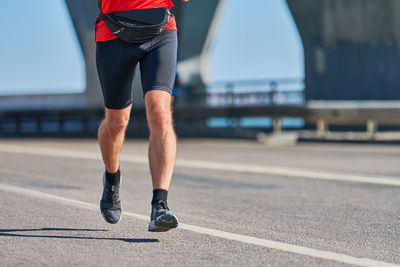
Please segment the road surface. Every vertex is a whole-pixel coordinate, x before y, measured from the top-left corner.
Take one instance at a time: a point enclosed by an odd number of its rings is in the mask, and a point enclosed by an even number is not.
[[[121,156],[123,220],[116,225],[110,225],[103,221],[98,208],[101,191],[102,162],[96,140],[61,140],[51,139],[25,140],[2,139],[0,143],[0,266],[75,266],[146,266],[150,265],[207,266],[221,265],[262,266],[400,266],[400,146],[390,145],[303,143],[293,147],[270,148],[256,142],[231,140],[182,140],[179,145],[177,161],[168,204],[180,220],[180,227],[167,233],[148,233],[147,228],[150,211],[151,183],[147,160],[147,142],[128,140]]]

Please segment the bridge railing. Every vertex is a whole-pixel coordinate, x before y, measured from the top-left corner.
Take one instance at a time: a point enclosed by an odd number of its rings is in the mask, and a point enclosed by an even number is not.
[[[305,139],[334,140],[400,140],[400,103],[384,101],[326,102],[305,102],[303,91],[292,87],[290,82],[279,83],[272,81],[258,82],[258,87],[251,83],[226,84],[222,86],[225,91],[215,88],[206,92],[206,105],[197,105],[175,106],[174,111],[174,117],[177,131],[179,136],[214,137],[246,137],[253,138],[260,132],[277,134],[290,130],[281,122],[287,118],[296,118],[302,120],[304,126],[291,126],[290,131],[295,131],[299,137]],[[98,126],[102,119],[104,111],[100,108],[80,109],[0,111],[0,136],[12,137],[17,136],[88,136],[95,137]],[[132,114],[133,118],[127,130],[128,136],[144,137],[148,134],[144,109],[135,109]],[[261,125],[249,128],[244,126],[239,122],[247,118],[269,118],[272,122],[272,127]],[[229,121],[226,126],[217,128],[210,125],[209,121],[214,118],[223,118]],[[352,126],[343,130],[336,130],[338,126]],[[253,86],[250,91],[247,86]]]
[[[261,106],[268,105],[302,105],[305,103],[304,94],[304,81],[301,79],[276,79],[274,80],[243,80],[231,82],[214,82],[208,86],[207,91],[206,102],[208,106],[247,106],[256,105]]]
[[[280,133],[286,131],[281,122],[283,118],[302,118],[308,127],[295,129],[299,134],[300,138],[309,139],[362,140],[376,140],[387,139],[400,140],[400,108],[394,107],[383,108],[379,107],[352,108],[338,107],[313,107],[308,105],[296,106],[251,106],[229,107],[182,107],[174,110],[174,117],[179,136],[216,136],[253,137],[259,132],[270,132],[270,130],[261,127],[257,129],[245,129],[238,124],[224,129],[213,129],[207,123],[207,119],[218,117],[238,120],[245,117],[271,118],[273,122],[273,133]],[[9,137],[20,136],[94,136],[103,115],[103,109],[85,109],[79,110],[25,111],[0,112],[0,135]],[[145,110],[140,109],[133,112],[134,119],[128,130],[128,136],[146,136]],[[364,126],[364,130],[360,132],[347,131],[343,132],[332,131],[330,127],[336,125]],[[381,131],[381,126],[388,126],[395,127],[397,131]]]

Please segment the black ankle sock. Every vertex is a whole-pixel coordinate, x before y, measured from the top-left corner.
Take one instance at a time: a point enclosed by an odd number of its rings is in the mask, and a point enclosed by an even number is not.
[[[120,183],[120,170],[118,169],[119,170],[115,173],[109,173],[106,169],[106,178],[107,182],[108,182],[113,185],[119,185]]]
[[[158,200],[162,200],[166,202],[167,204],[167,201],[168,191],[163,189],[155,189],[154,191],[153,189],[153,194],[152,205],[158,201]]]

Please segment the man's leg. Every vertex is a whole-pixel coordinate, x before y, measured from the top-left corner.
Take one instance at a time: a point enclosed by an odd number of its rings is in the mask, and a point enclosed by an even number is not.
[[[128,47],[126,43],[118,39],[102,42],[97,42],[96,47],[96,64],[105,104],[105,119],[101,124],[98,133],[98,138],[105,167],[103,178],[103,192],[100,204],[100,210],[105,220],[110,223],[117,223],[120,219],[122,214],[121,203],[119,196],[120,183],[121,177],[119,169],[119,159],[120,153],[124,139],[125,132],[129,119],[133,100],[132,95],[132,81],[135,69],[142,55],[143,49],[138,45],[133,45]]]
[[[176,31],[166,31],[152,40],[152,48],[150,52],[140,60],[141,75],[145,100],[147,119],[150,131],[149,146],[148,156],[153,186],[152,211],[148,231],[167,231],[178,226],[178,222],[176,217],[169,209],[167,203],[167,197],[174,166],[176,154],[176,138],[173,125],[172,113],[171,106],[172,98],[171,94],[175,79],[176,73],[177,49],[177,35]]]
[[[119,158],[124,138],[126,128],[129,121],[131,105],[126,108],[118,110],[112,109],[106,109],[106,113],[104,121],[101,124],[98,133],[98,137],[104,163],[106,169],[103,176],[103,192],[100,204],[101,213],[104,219],[109,223],[116,224],[121,218],[122,214],[121,203],[119,198],[120,180],[121,178],[119,168]]]
[[[131,109],[132,105],[120,110],[110,109],[106,109],[105,119],[104,119],[99,128],[98,134],[98,138],[102,154],[103,159],[107,172],[114,173],[118,171],[119,167],[119,158],[123,143],[125,135],[125,131],[129,121]]]
[[[178,226],[178,222],[176,217],[169,209],[167,203],[167,195],[172,176],[176,153],[176,137],[173,126],[171,103],[172,98],[170,93],[160,90],[152,90],[145,94],[146,111],[148,123],[150,129],[149,150],[149,162],[153,186],[153,194],[151,220],[148,229],[149,231],[158,232],[167,231]]]
[[[146,111],[148,123],[150,131],[149,146],[149,150],[148,152],[150,169],[152,177],[153,189],[162,189],[168,191],[173,171],[176,154],[176,137],[173,124],[171,105],[172,98],[170,93],[159,90],[153,90],[146,93],[145,97]]]

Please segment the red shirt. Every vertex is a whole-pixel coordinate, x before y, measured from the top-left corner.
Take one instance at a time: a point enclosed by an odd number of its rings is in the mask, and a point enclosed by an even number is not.
[[[111,12],[125,11],[139,9],[164,8],[172,8],[174,5],[172,0],[99,0],[99,6],[104,14],[113,13]],[[108,41],[116,38],[108,28],[104,21],[99,20],[96,24],[96,42],[103,41]],[[177,30],[176,26],[176,22],[174,18],[166,26],[165,30]]]

